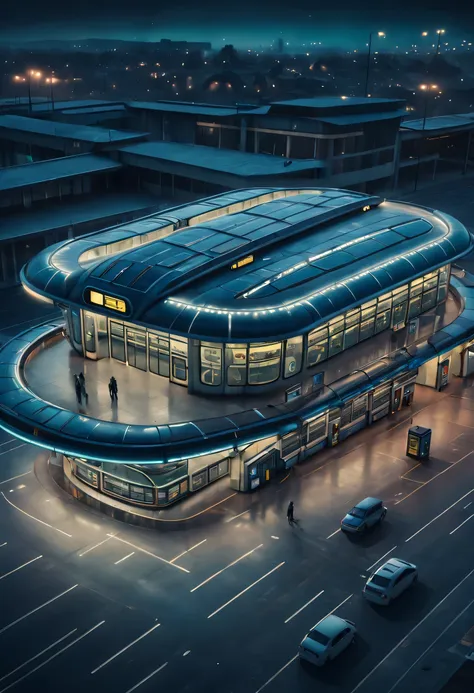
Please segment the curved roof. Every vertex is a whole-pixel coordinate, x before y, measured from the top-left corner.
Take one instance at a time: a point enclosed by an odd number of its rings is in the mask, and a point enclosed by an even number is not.
[[[474,333],[474,287],[451,276],[451,282],[461,299],[462,312],[454,321],[424,341],[385,357],[326,386],[318,394],[311,394],[274,406],[265,405],[257,408],[211,419],[207,418],[175,424],[135,425],[99,420],[73,411],[69,411],[42,399],[30,390],[23,377],[23,366],[32,351],[62,328],[55,323],[32,328],[17,336],[0,348],[0,427],[21,439],[40,447],[87,459],[129,464],[150,464],[171,462],[219,451],[230,450],[270,436],[286,434],[300,427],[302,420],[311,419],[382,384],[413,371],[427,361],[450,350],[456,346],[471,340]]]
[[[22,281],[30,289],[53,300],[87,308],[91,290],[125,300],[126,320],[190,337],[234,341],[266,340],[303,333],[341,312],[456,259],[471,250],[472,238],[462,223],[445,214],[406,203],[392,202],[354,192],[330,189],[252,189],[228,193],[174,209],[132,223],[62,243],[44,250],[23,269]],[[93,310],[112,316],[118,313],[95,305]]]

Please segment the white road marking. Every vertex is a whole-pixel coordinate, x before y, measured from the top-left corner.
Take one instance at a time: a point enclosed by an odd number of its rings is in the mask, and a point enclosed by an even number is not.
[[[261,544],[256,547],[243,555],[226,566],[222,569],[217,572],[195,587],[190,590],[190,592],[193,592],[200,588],[219,575],[229,568],[235,565],[240,561],[246,557],[250,555],[255,551],[263,546],[263,544]]]
[[[2,447],[10,443],[15,442],[19,439],[13,438],[10,439],[0,444],[0,447]]]
[[[161,625],[160,623],[156,624],[150,629],[120,650],[115,654],[97,667],[90,673],[94,674],[126,651],[131,647],[144,638],[156,629]]]
[[[0,682],[4,680],[12,675],[45,653],[64,640],[77,631],[77,627],[67,634],[63,636],[51,644],[43,650],[29,659],[18,666],[16,668],[0,678]]]
[[[14,504],[9,500],[7,498],[3,492],[0,492],[4,499],[8,503],[17,510],[31,519],[58,532],[71,538],[73,536],[69,534],[60,529],[57,528],[31,515]]]
[[[27,445],[26,443],[22,443],[22,444],[16,446],[0,453],[0,456],[2,456],[22,447],[26,446]],[[6,482],[1,482],[4,483]]]
[[[116,565],[126,560],[135,554],[135,552],[133,551],[124,557],[115,562],[114,565]]]
[[[441,638],[458,619],[474,604],[474,600],[472,600],[443,630],[437,637],[425,650],[415,661],[399,678],[396,682],[389,690],[387,693],[391,693],[405,677],[428,652]]]
[[[32,563],[42,558],[43,556],[41,555],[33,559],[4,574],[0,575],[0,580],[1,580],[18,571]]]
[[[298,659],[298,654],[292,658],[279,670],[269,679],[255,692],[259,693],[263,690],[275,679],[289,666],[297,659]]]
[[[5,543],[0,544],[0,548],[8,544],[6,543],[8,542],[3,542]]]
[[[470,502],[465,506],[464,505],[463,509],[467,509],[472,503],[472,501]]]
[[[397,546],[396,544],[393,548],[388,551],[381,557],[376,561],[369,567],[365,570],[368,572],[376,565],[381,561],[389,554],[397,548]]]
[[[223,605],[209,615],[208,618],[209,620],[211,618],[222,610],[241,596],[253,587],[271,574],[277,570],[286,563],[283,561],[257,580],[243,590]]]
[[[105,621],[101,621],[93,627],[74,640],[70,643],[47,659],[36,667],[27,672],[26,674],[13,682],[6,687],[0,690],[0,693],[3,693],[19,683],[44,666],[78,642],[84,638],[106,622]]]
[[[79,586],[76,583],[75,585],[37,607],[26,614],[20,617],[6,626],[0,629],[0,634],[1,634],[23,620],[29,616],[50,604]]]
[[[471,514],[470,516],[459,525],[453,530],[450,533],[450,535],[454,534],[455,532],[471,519],[474,517],[474,514]]]
[[[329,612],[321,619],[317,622],[319,623],[329,616],[331,615],[337,610],[350,599],[354,596],[351,594],[340,603],[333,609]]]
[[[191,652],[192,651],[188,650],[187,651],[183,653],[183,657],[184,657],[190,654]]]
[[[31,469],[30,471],[20,474],[5,480],[0,482],[0,485],[2,485],[9,482],[17,479],[32,473]]]
[[[436,479],[436,478],[445,473],[449,470],[454,467],[465,459],[470,455],[473,454],[473,450],[465,455],[455,462],[450,465],[427,481],[421,486],[421,485],[417,488],[399,500],[395,502],[395,506],[396,505],[402,502],[420,490],[426,485],[427,485]]]
[[[405,543],[409,542],[412,539],[420,533],[438,519],[452,508],[463,500],[472,493],[474,492],[474,489],[471,490],[465,494],[459,499],[452,504],[427,523],[421,528],[407,539],[406,538]]]
[[[327,537],[325,538],[328,539],[334,536],[338,533],[341,532],[341,528],[339,528]]]
[[[271,538],[275,540],[279,540],[279,537],[272,535],[271,534]]]
[[[167,666],[168,662],[166,662],[146,677],[140,681],[126,692],[127,693],[131,693],[157,673]]]
[[[201,545],[207,541],[207,539],[205,539],[193,546],[187,550],[184,551],[170,561],[172,563],[177,560],[181,557],[190,552]]]
[[[250,512],[250,509],[247,510],[239,514],[225,520],[226,523],[232,522],[234,520]]]
[[[158,560],[174,567],[184,572],[189,573],[190,571],[163,558],[147,550],[133,544],[115,535],[108,534],[107,536],[123,543],[130,546],[135,549]]]
[[[302,611],[310,604],[314,601],[325,592],[322,589],[320,592],[306,603],[304,605],[288,618],[284,621],[285,624],[289,622],[290,621]]]
[[[298,654],[293,657],[282,667],[269,679],[255,692],[260,693],[272,682],[289,666],[296,660],[298,659]],[[337,606],[324,617],[325,618],[333,613],[341,606],[349,600],[354,594],[351,594]]]
[[[96,548],[97,548],[105,543],[110,540],[111,536],[109,535],[107,538],[95,545],[91,547],[78,555],[81,557],[85,555]]]
[[[443,599],[439,602],[399,641],[389,652],[384,658],[380,660],[374,668],[352,689],[351,693],[355,693],[370,677],[407,639],[452,595],[470,576],[474,574],[474,568],[453,588],[447,593]]]

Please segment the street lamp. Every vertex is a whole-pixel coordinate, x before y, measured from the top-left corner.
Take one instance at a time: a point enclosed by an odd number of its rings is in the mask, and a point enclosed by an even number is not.
[[[386,35],[383,31],[379,31],[377,32],[371,32],[369,35],[368,51],[367,62],[366,73],[365,92],[365,96],[368,97],[369,89],[369,82],[370,62],[371,56],[372,38],[376,33],[378,37],[385,37]]]
[[[37,78],[37,79],[41,78],[42,74],[40,71],[30,70],[28,70],[28,100],[29,112],[31,115],[32,109],[31,84],[31,79],[33,78]]]
[[[420,170],[421,156],[421,146],[424,140],[424,132],[427,118],[428,98],[429,93],[439,89],[438,85],[434,84],[422,84],[418,87],[424,93],[424,105],[422,127],[422,135],[420,143],[418,150],[418,160],[417,164],[415,182],[415,186],[414,190],[417,190],[418,183]]]
[[[445,34],[445,30],[443,29],[437,29],[436,32],[438,36],[437,46],[436,53],[437,57],[439,55],[440,49],[441,36]]]
[[[51,76],[52,77],[46,78],[45,82],[50,84],[50,93],[51,105],[53,112],[54,110],[54,95],[53,88],[54,82],[55,84],[57,80],[54,76],[54,71],[52,71]]]

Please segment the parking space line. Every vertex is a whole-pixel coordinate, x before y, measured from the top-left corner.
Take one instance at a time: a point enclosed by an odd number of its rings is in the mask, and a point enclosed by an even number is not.
[[[408,542],[420,533],[452,508],[463,500],[472,493],[474,492],[474,489],[472,489],[464,495],[459,499],[453,503],[431,520],[427,523],[421,528],[407,539],[405,541],[406,544]]]
[[[463,509],[467,509],[472,503],[472,501],[470,502],[465,506],[464,505]]]
[[[282,667],[271,677],[255,692],[260,693],[271,683],[289,666],[298,659],[298,654],[293,657]],[[332,614],[341,606],[349,600],[353,595],[352,593],[338,605],[318,622],[319,624],[323,619]]]
[[[264,579],[277,570],[282,567],[286,563],[283,561],[257,580],[240,592],[227,602],[209,615],[208,620],[214,616],[249,590]]]
[[[421,485],[408,494],[399,500],[393,505],[397,505],[413,495],[415,493],[419,491],[424,486],[430,483],[443,474],[454,467],[465,459],[473,453],[473,451],[471,451],[465,455],[455,462],[450,464],[450,465],[427,481],[421,487]]]
[[[0,481],[0,485],[2,485],[32,473],[32,470],[29,471],[18,475],[17,475],[3,481]]]
[[[23,620],[29,616],[50,604],[65,595],[70,592],[78,586],[78,584],[76,584],[71,587],[32,610],[26,614],[18,618],[6,626],[0,629],[0,634],[1,634]]]
[[[205,539],[193,546],[187,550],[186,550],[171,560],[170,563],[172,563],[177,560],[181,557],[188,553],[192,551],[207,541],[207,539]]]
[[[327,537],[325,538],[328,539],[329,539],[334,536],[338,533],[341,532],[341,528],[339,528]]]
[[[60,529],[57,528],[31,515],[14,504],[7,498],[3,492],[0,492],[6,502],[10,504],[14,508],[31,519],[66,536],[72,539],[72,535],[69,534]]]
[[[422,485],[424,485],[428,482],[424,481],[420,481],[413,479],[410,478],[404,475],[403,474],[400,478],[404,480],[406,480],[410,482],[415,483]]]
[[[4,688],[0,690],[0,693],[3,693],[19,683],[37,671],[81,640],[105,623],[105,621],[101,621],[93,627],[74,640],[70,643],[47,659],[36,667],[27,672],[26,674],[13,682]]]
[[[324,593],[324,590],[321,590],[318,594],[311,599],[293,614],[288,618],[284,621],[285,624],[289,622],[315,600]]]
[[[375,565],[381,561],[389,554],[397,548],[397,546],[396,544],[393,548],[388,551],[381,557],[376,561],[369,567],[366,570],[367,572],[371,570]]]
[[[54,642],[47,647],[43,650],[21,664],[11,671],[0,678],[0,682],[8,678],[21,669],[45,653],[64,640],[77,631],[77,627]]]
[[[408,669],[406,669],[396,682],[389,690],[387,693],[391,693],[406,676],[441,638],[458,619],[474,604],[474,600],[472,600],[462,611],[455,616],[452,620],[435,639],[415,661]]]
[[[5,451],[1,452],[0,451],[0,456],[2,456],[27,445],[26,443],[22,443],[22,444],[16,446]],[[6,483],[4,482],[3,482],[1,483]]]
[[[43,557],[42,555],[39,556],[33,559],[4,574],[0,575],[0,580],[1,580],[18,571]]]
[[[15,442],[19,439],[16,438],[12,438],[0,444],[0,447],[2,447],[10,443]]]
[[[423,618],[384,656],[366,675],[352,690],[350,693],[355,693],[386,660],[405,642],[406,642],[411,635],[446,601],[470,576],[474,574],[474,568],[452,588]]]
[[[111,536],[109,535],[107,538],[95,545],[86,550],[78,555],[81,557],[85,555],[96,548],[97,548],[110,540]]]
[[[191,593],[195,591],[206,584],[229,568],[235,565],[242,560],[263,546],[263,544],[261,544],[256,547],[243,555],[226,566],[222,569],[217,572],[195,587],[190,590]]]
[[[190,571],[159,556],[147,550],[133,544],[115,535],[109,534],[107,536],[123,543],[130,546],[135,549],[158,560],[174,567],[184,572],[189,573]]]
[[[122,562],[126,560],[135,554],[135,552],[133,551],[124,557],[115,562],[114,565],[117,565]]]
[[[126,692],[127,693],[131,693],[157,673],[167,666],[168,662],[166,662],[146,677],[140,681]]]
[[[470,516],[459,525],[453,530],[450,533],[450,535],[454,534],[455,532],[471,519],[474,517],[474,514],[471,514]]]
[[[94,674],[126,651],[131,647],[144,638],[160,626],[162,624],[157,623],[150,629],[120,650],[115,654],[97,667],[90,673]]]
[[[3,542],[5,543],[0,544],[0,548],[8,544],[6,543],[8,542]]]
[[[239,514],[226,519],[225,522],[227,523],[231,522],[236,519],[250,512],[250,509],[248,509]]]

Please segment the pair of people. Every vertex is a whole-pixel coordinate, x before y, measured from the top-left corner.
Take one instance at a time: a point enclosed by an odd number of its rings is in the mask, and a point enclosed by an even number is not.
[[[82,403],[82,398],[87,404],[88,398],[88,394],[86,390],[85,383],[85,377],[82,372],[78,375],[74,374],[75,389],[77,402],[80,404]]]
[[[117,401],[118,399],[118,387],[117,382],[114,376],[112,376],[109,381],[109,393],[112,401]]]

